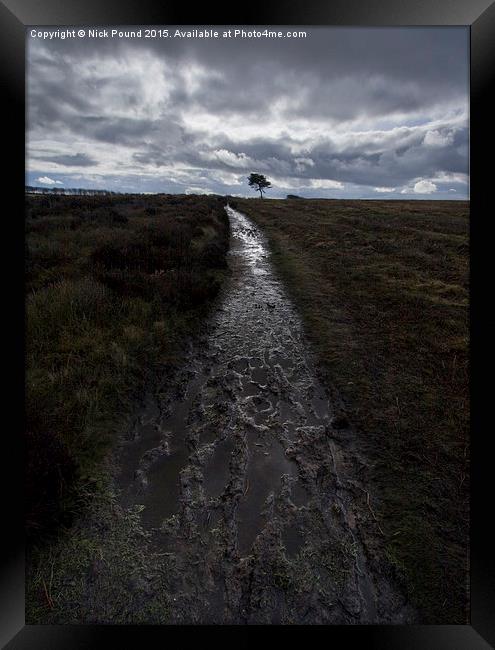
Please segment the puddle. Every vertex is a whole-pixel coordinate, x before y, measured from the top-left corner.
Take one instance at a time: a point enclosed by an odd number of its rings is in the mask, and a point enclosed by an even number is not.
[[[260,384],[266,384],[267,378],[267,370],[263,368],[255,368],[251,373],[252,380],[257,383]]]
[[[253,441],[249,446],[248,467],[246,485],[246,490],[239,503],[237,512],[238,544],[239,552],[243,555],[248,554],[257,536],[261,532],[264,522],[263,510],[267,499],[270,495],[280,490],[281,484],[280,480],[283,474],[294,475],[296,468],[287,458],[284,450],[278,442],[274,441],[269,444],[261,444]]]
[[[204,475],[203,486],[206,496],[212,498],[216,498],[220,496],[227,485],[230,473],[230,461],[234,447],[233,440],[229,437],[224,440],[220,441],[215,445],[215,449],[212,457],[209,461],[204,470]]]
[[[247,379],[243,379],[242,385],[243,385],[241,396],[246,397],[259,395],[260,389],[258,385],[253,382],[250,378],[245,378]]]
[[[233,369],[237,372],[240,373],[245,373],[249,366],[249,362],[248,359],[236,359],[232,364]]]
[[[123,501],[125,505],[143,505],[142,520],[145,525],[152,528],[159,527],[163,521],[178,511],[180,493],[179,474],[186,464],[189,453],[186,446],[186,429],[193,402],[205,377],[196,372],[183,392],[182,398],[173,402],[168,416],[162,418],[159,408],[155,405],[150,406],[150,400],[139,417],[135,426],[136,436],[134,442],[126,446],[121,455],[121,471],[118,484],[123,488]],[[163,451],[159,451],[160,447],[164,447]]]
[[[307,504],[309,500],[309,496],[306,490],[299,480],[298,482],[292,485],[291,492],[291,500],[298,508]]]
[[[160,527],[163,521],[177,512],[179,507],[180,487],[179,476],[180,472],[185,466],[189,454],[184,446],[179,444],[177,448],[171,450],[170,455],[162,457],[151,466],[148,475],[148,484],[140,500],[141,504],[145,506],[142,516],[143,523],[148,527]]]
[[[328,401],[325,396],[317,395],[312,400],[312,405],[315,413],[317,417],[321,420],[328,420],[329,416]]]
[[[295,524],[293,524],[286,527],[282,533],[282,541],[286,551],[286,554],[290,557],[296,556],[303,545],[304,541],[300,528]]]

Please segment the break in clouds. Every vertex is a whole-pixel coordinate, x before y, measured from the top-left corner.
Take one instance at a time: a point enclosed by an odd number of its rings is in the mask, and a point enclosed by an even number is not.
[[[71,39],[45,41],[28,37],[28,128],[27,184],[48,187],[88,187],[126,192],[208,193],[255,196],[245,180],[250,171],[265,174],[274,185],[267,195],[280,198],[290,193],[308,197],[363,198],[468,198],[468,29],[467,28],[308,28],[306,39],[238,40],[165,39],[161,40]]]

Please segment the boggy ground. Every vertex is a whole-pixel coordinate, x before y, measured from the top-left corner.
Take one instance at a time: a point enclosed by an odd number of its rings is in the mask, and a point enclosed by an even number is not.
[[[416,605],[421,623],[464,624],[469,620],[468,562],[469,548],[469,404],[468,357],[469,203],[464,201],[259,200],[232,199],[268,236],[275,264],[301,316],[325,375],[325,384],[336,388],[356,432],[355,439],[369,462],[361,474],[372,496],[371,505],[383,532],[380,546],[402,577],[410,600]]]
[[[227,273],[226,261],[229,239],[229,224],[222,197],[116,195],[112,196],[34,196],[26,196],[26,455],[25,494],[27,541],[26,584],[26,615],[29,622],[47,622],[52,619],[85,621],[83,588],[90,565],[100,551],[99,538],[106,531],[114,546],[106,552],[119,569],[129,574],[141,564],[138,555],[132,555],[129,538],[136,519],[119,510],[109,487],[109,464],[107,456],[157,369],[174,368],[181,362],[181,346],[201,325]],[[141,551],[141,536],[137,533],[135,549]],[[131,597],[123,588],[122,597]]]
[[[118,195],[112,196],[26,196],[26,396],[26,522],[29,541],[38,544],[46,534],[51,535],[75,518],[101,481],[100,462],[114,442],[125,415],[129,413],[154,367],[174,364],[179,342],[190,336],[207,311],[225,276],[229,233],[224,200],[219,197]]]
[[[231,277],[203,334],[190,345],[183,369],[150,392],[131,424],[114,459],[115,492],[73,533],[73,542],[45,561],[52,569],[51,580],[37,576],[52,602],[46,622],[253,623],[401,623],[415,621],[415,613],[405,600],[392,568],[380,552],[381,527],[375,520],[372,495],[359,477],[367,464],[354,443],[355,434],[337,402],[321,384],[298,315],[271,265],[267,245],[259,229],[241,214],[229,208],[232,233],[230,256]]]

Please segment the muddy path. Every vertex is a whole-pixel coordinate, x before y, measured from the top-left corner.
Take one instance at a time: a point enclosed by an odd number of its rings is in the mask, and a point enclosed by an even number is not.
[[[366,505],[366,486],[359,484],[359,463],[363,463],[354,446],[352,428],[340,428],[336,411],[319,379],[297,312],[272,267],[267,243],[259,229],[241,214],[227,206],[231,224],[230,277],[203,336],[193,344],[184,366],[169,385],[148,395],[121,450],[119,484],[122,502],[126,507],[140,505],[142,526],[151,534],[153,546],[167,559],[166,586],[170,604],[169,623],[405,623],[413,616],[376,553],[376,526]]]

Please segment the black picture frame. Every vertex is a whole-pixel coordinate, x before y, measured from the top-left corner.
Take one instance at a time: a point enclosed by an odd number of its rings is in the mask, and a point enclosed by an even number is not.
[[[144,648],[179,643],[183,647],[199,640],[246,647],[269,638],[278,644],[285,641],[313,643],[321,632],[320,642],[339,648],[355,643],[359,647],[387,649],[481,649],[495,645],[495,586],[492,541],[488,532],[490,519],[491,420],[489,382],[483,379],[492,367],[488,334],[493,327],[493,317],[489,318],[486,284],[490,269],[488,228],[491,216],[489,194],[492,188],[491,165],[483,160],[483,151],[489,152],[493,137],[489,120],[495,113],[489,94],[495,77],[495,4],[487,0],[335,0],[328,2],[265,1],[261,7],[244,3],[220,9],[205,3],[193,11],[183,3],[123,0],[63,0],[3,0],[0,4],[0,73],[3,103],[7,109],[5,121],[4,160],[8,161],[4,174],[5,199],[11,199],[11,209],[4,209],[4,256],[3,288],[6,295],[4,351],[11,355],[5,366],[7,412],[13,413],[12,424],[4,427],[4,521],[8,522],[3,535],[5,544],[0,577],[0,643],[10,650],[114,647],[121,648]],[[437,25],[470,25],[471,34],[470,183],[471,199],[471,405],[472,412],[471,555],[471,625],[454,626],[328,626],[323,630],[300,626],[243,627],[219,626],[172,628],[168,626],[25,626],[24,621],[23,465],[22,426],[24,375],[23,342],[23,287],[24,233],[23,228],[25,123],[24,119],[25,27],[31,25],[109,25],[113,24],[244,25]]]

